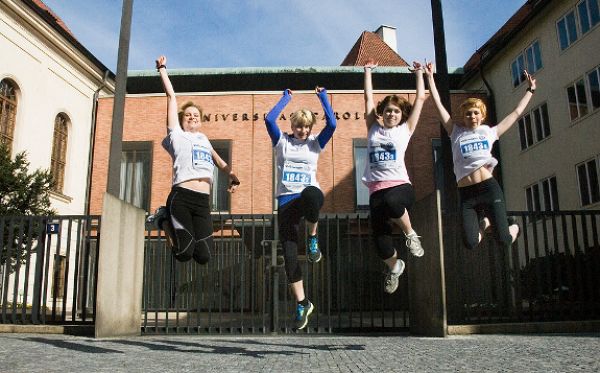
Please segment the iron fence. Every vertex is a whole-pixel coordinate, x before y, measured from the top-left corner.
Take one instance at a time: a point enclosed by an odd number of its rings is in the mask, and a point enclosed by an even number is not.
[[[288,289],[281,252],[273,228],[276,215],[231,215],[221,214],[212,216],[216,232],[214,250],[209,264],[201,266],[193,262],[179,263],[174,260],[162,231],[147,231],[145,251],[143,314],[142,332],[147,333],[206,333],[210,334],[267,333],[290,333],[295,331],[293,317],[296,303]],[[407,276],[402,276],[399,289],[393,296],[383,292],[383,264],[371,247],[367,216],[358,214],[322,215],[319,224],[319,241],[324,257],[318,264],[307,263],[305,242],[299,246],[299,259],[302,264],[304,286],[307,296],[316,307],[308,327],[302,332],[313,333],[402,330],[408,327]],[[407,252],[402,241],[398,239],[398,247],[402,248],[401,257]]]
[[[95,317],[95,296],[97,249],[99,243],[100,223],[100,216],[0,216],[0,242],[1,246],[0,269],[0,296],[1,324],[93,324]]]
[[[600,318],[600,255],[599,233],[600,211],[509,212],[509,215],[516,217],[522,229],[519,239],[509,248],[502,248],[490,238],[486,238],[478,250],[470,251],[459,243],[454,251],[446,249],[446,275],[449,324],[470,324],[519,322],[591,320]]]

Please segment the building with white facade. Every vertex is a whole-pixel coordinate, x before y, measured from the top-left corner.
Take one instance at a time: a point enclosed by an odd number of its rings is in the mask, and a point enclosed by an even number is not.
[[[90,158],[93,136],[96,101],[98,94],[110,94],[114,89],[114,74],[110,71],[78,42],[61,20],[41,0],[1,0],[0,8],[0,141],[8,145],[13,155],[25,150],[32,169],[51,169],[56,185],[51,197],[52,206],[59,215],[86,213]]]

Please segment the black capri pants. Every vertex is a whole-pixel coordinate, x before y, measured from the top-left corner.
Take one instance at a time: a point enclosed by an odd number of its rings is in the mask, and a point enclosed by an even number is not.
[[[183,262],[193,259],[200,264],[205,264],[209,261],[213,243],[213,229],[210,211],[209,195],[204,193],[198,192],[185,188],[176,186],[172,188],[167,200],[167,209],[169,213],[169,218],[173,226],[175,233],[176,247],[173,248],[173,252],[176,259]]]
[[[406,211],[410,209],[414,203],[415,199],[414,189],[410,183],[406,183],[400,185],[376,191],[375,193],[371,194],[369,200],[371,228],[376,249],[379,257],[383,260],[393,257],[396,252],[393,244],[392,235],[392,223],[388,221],[390,218],[394,219],[399,218],[404,215]]]
[[[286,273],[289,283],[294,283],[302,280],[302,274],[300,266],[298,262],[298,234],[300,218],[304,217],[306,221],[317,224],[320,208],[322,207],[324,200],[323,194],[319,188],[312,186],[308,186],[301,192],[300,197],[291,201],[280,207],[278,212],[279,222],[279,233],[283,248]]]
[[[466,247],[470,249],[476,248],[479,243],[479,222],[484,216],[489,218],[494,237],[502,246],[507,247],[512,244],[512,237],[509,231],[506,210],[506,205],[503,193],[499,184],[494,177],[473,185],[458,188],[460,200],[460,205],[462,217],[463,233],[463,241]]]

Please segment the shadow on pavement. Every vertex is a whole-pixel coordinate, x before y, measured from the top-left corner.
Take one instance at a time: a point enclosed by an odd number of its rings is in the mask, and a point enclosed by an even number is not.
[[[122,351],[87,345],[83,344],[51,339],[36,337],[30,337],[28,338],[23,338],[20,340],[42,343],[50,345],[59,348],[67,349],[80,352],[89,353],[123,353]]]

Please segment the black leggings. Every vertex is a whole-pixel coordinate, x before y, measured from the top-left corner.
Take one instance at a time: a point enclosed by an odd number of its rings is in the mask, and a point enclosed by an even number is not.
[[[392,239],[392,226],[388,219],[392,218],[395,219],[403,216],[406,211],[411,208],[414,203],[415,199],[414,189],[410,183],[407,183],[385,189],[379,190],[372,194],[369,199],[371,227],[373,232],[373,237],[379,257],[383,260],[393,257],[396,252]]]
[[[301,193],[300,197],[291,201],[280,207],[278,212],[279,222],[279,233],[283,248],[286,272],[289,283],[294,283],[302,280],[302,274],[298,260],[298,232],[300,219],[304,216],[306,221],[313,223],[318,223],[319,211],[323,204],[324,200],[323,192],[315,186],[307,186]]]
[[[193,259],[200,264],[206,264],[210,258],[210,254],[213,244],[213,227],[210,212],[209,195],[184,188],[176,186],[172,188],[167,200],[167,208],[169,213],[169,217],[175,232],[176,247],[174,249],[174,255],[177,260],[185,262]]]
[[[493,177],[482,182],[465,187],[458,188],[459,192],[462,218],[463,232],[463,240],[466,247],[470,249],[476,248],[479,243],[479,221],[485,216],[489,218],[493,231],[494,237],[499,243],[505,247],[511,246],[512,241],[512,237],[509,232],[507,219],[505,199],[499,184]]]

